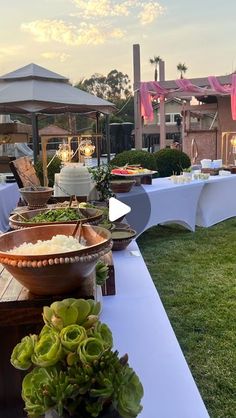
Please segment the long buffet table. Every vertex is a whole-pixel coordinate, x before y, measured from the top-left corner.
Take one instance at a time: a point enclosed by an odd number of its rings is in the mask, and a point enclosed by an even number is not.
[[[153,179],[152,185],[134,186],[129,193],[118,194],[117,198],[131,207],[131,211],[126,217],[129,224],[136,230],[139,235],[152,226],[162,223],[179,223],[194,232],[196,225],[204,227],[209,227],[220,222],[236,215],[236,201],[235,197],[236,189],[236,175],[229,175],[227,176],[212,176],[207,180],[196,180],[189,183],[181,184],[173,184],[169,178]]]
[[[232,217],[236,216],[236,175],[232,175],[228,176],[212,176],[206,183],[200,195],[197,207],[196,221],[196,225],[203,227],[209,227]]]
[[[169,178],[153,179],[153,185],[143,185],[140,187],[133,187],[130,193],[117,194],[117,198],[132,207],[132,211],[127,215],[127,219],[130,225],[140,234],[149,228],[157,224],[170,222],[179,223],[194,232],[196,226],[209,227],[215,224],[231,217],[236,216],[236,201],[235,197],[236,185],[236,175],[228,176],[212,176],[206,181],[194,181],[184,184],[173,184]],[[16,183],[10,184],[0,184],[0,231],[5,232],[9,229],[8,219],[11,212],[16,207],[20,196],[18,187]]]
[[[141,380],[144,387],[143,410],[139,416],[143,418],[209,418],[208,414],[186,362],[155,287],[135,241],[126,250],[112,253],[115,267],[117,295],[113,296],[107,296],[103,298],[103,307],[102,320],[110,326],[113,332],[114,340],[114,346],[119,350],[120,354],[128,353],[130,365],[134,368]]]
[[[11,183],[7,184],[3,183],[4,184],[0,184],[0,231],[2,232],[6,232],[9,228],[9,216],[12,211],[17,205],[20,196],[19,189],[16,183]]]
[[[195,230],[196,216],[197,206],[202,190],[204,186],[204,182],[194,182],[182,184],[173,184],[169,178],[161,178],[159,179],[154,179],[152,185],[133,186],[131,192],[117,195],[118,199],[122,201],[126,204],[131,207],[131,211],[127,216],[126,214],[127,221],[138,233],[138,235],[149,228],[160,223],[171,222],[178,223],[193,231]]]
[[[121,354],[128,353],[130,364],[139,375],[144,387],[143,410],[139,418],[209,418],[208,414],[186,362],[154,285],[136,243],[134,242],[124,251],[113,253],[116,276],[116,284],[117,294],[113,296],[106,296],[104,300],[102,318],[112,329],[114,337],[114,344]],[[229,217],[236,216],[236,205],[234,199],[234,188],[236,191],[236,176],[211,178],[207,181],[199,181],[181,185],[173,185],[169,179],[155,179],[152,185],[144,185],[146,197],[139,198],[135,197],[136,206],[133,210],[142,217],[144,213],[142,202],[148,202],[150,212],[146,224],[140,225],[144,230],[158,223],[175,221],[184,225],[193,231],[196,223],[202,226],[209,226]],[[4,322],[0,328],[0,334],[4,343],[2,347],[6,355],[7,361],[0,365],[3,369],[1,389],[11,391],[17,379],[10,376],[13,372],[10,367],[9,357],[11,350],[15,343],[19,341],[20,334],[26,335],[25,326],[34,325],[34,316],[29,311],[29,320],[23,320],[18,330],[7,334]],[[1,207],[9,199],[18,197],[16,184],[0,186],[0,201]],[[130,194],[118,196],[126,203],[129,195],[137,196],[140,192],[140,187],[135,187]],[[1,406],[0,411],[0,418],[20,417],[4,410]],[[2,320],[9,320],[2,310]],[[23,317],[17,313],[17,323]],[[13,207],[6,210],[11,211]],[[5,371],[7,380],[4,376]]]

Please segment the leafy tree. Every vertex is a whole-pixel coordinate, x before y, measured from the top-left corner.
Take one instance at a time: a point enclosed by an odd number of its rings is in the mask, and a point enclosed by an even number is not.
[[[111,71],[106,76],[97,73],[93,74],[90,78],[81,80],[74,86],[104,99],[111,100],[115,103],[117,100],[124,99],[128,98],[131,94],[131,89],[130,80],[127,74],[124,74],[120,71],[115,69]]]
[[[188,69],[188,67],[184,64],[186,63],[180,63],[177,65],[177,69],[180,73],[180,78],[183,79],[183,74],[185,74]]]
[[[117,99],[127,98],[129,97],[131,93],[131,89],[130,80],[127,74],[123,74],[122,72],[115,70],[111,70],[107,76],[106,82],[109,87],[108,86],[107,98],[112,99],[110,98]]]
[[[112,70],[105,76],[97,73],[93,74],[90,78],[86,79],[82,79],[74,86],[80,89],[112,102],[116,105],[117,111],[112,114],[110,119],[110,123],[116,122],[120,123],[125,122],[134,122],[134,113],[133,96],[131,92],[131,87],[130,80],[127,74],[124,74],[120,71],[116,70]],[[95,123],[94,125],[94,131],[95,129]]]
[[[154,58],[150,58],[149,61],[150,64],[153,65],[154,65],[154,80],[157,81],[158,75],[157,66],[161,60],[161,57],[159,56],[154,56]]]

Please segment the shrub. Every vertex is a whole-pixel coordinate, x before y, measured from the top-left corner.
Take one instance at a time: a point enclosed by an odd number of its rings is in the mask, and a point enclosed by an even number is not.
[[[156,161],[156,166],[158,171],[159,177],[167,177],[172,175],[173,173],[178,174],[186,168],[190,167],[191,163],[190,159],[187,154],[179,150],[175,149],[173,149],[165,148],[160,150],[153,154]]]
[[[154,155],[148,152],[149,151],[137,150],[128,150],[130,151],[125,151],[116,155],[111,161],[111,165],[113,166],[117,166],[121,167],[127,164],[133,165],[134,164],[139,164],[144,168],[152,170],[156,170],[156,161]]]
[[[55,173],[59,173],[60,172],[61,164],[61,160],[57,157],[56,156],[50,164],[47,171],[48,171],[48,185],[49,187],[53,187],[54,183],[54,177]],[[43,169],[42,160],[40,159],[38,159],[34,165],[37,175],[39,178],[41,185],[43,185]],[[48,157],[47,162],[48,165],[52,158],[52,157]]]

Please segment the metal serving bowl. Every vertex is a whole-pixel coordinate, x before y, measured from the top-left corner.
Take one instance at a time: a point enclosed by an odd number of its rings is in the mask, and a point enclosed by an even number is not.
[[[43,295],[54,295],[66,293],[80,287],[83,281],[92,273],[99,258],[112,249],[111,233],[107,230],[101,227],[86,225],[82,225],[81,232],[81,239],[86,242],[86,247],[80,250],[61,253],[38,255],[14,255],[6,252],[25,243],[35,243],[39,240],[50,240],[53,236],[58,234],[71,236],[75,226],[75,224],[67,224],[40,226],[17,230],[4,234],[0,236],[0,263],[11,273],[13,277],[34,294]]]

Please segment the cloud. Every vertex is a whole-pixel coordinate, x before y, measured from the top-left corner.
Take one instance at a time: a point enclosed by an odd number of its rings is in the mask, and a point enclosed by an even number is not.
[[[134,1],[118,1],[120,2],[109,0],[73,0],[73,4],[74,3],[78,10],[78,15],[82,16],[85,18],[97,17],[120,16],[128,16],[130,12],[130,7]]]
[[[103,44],[108,38],[122,38],[125,34],[125,32],[118,28],[111,29],[102,27],[90,23],[82,22],[77,26],[70,24],[68,24],[61,20],[53,20],[46,19],[42,20],[38,20],[27,23],[23,23],[21,26],[22,30],[32,34],[37,42],[48,42],[53,41],[73,46],[90,45],[94,45]]]
[[[50,60],[59,59],[60,62],[65,62],[70,56],[70,54],[57,52],[44,52],[40,54],[42,57]]]
[[[161,15],[164,13],[165,9],[165,8],[155,1],[153,1],[149,2],[141,3],[141,10],[138,16],[141,24],[144,25],[150,24],[154,21]]]
[[[24,49],[23,45],[10,45],[6,46],[0,46],[0,53],[1,57],[9,57],[19,55],[22,51],[23,47]]]
[[[73,16],[82,17],[85,19],[102,18],[115,17],[126,17],[132,15],[132,17],[137,18],[137,16],[142,25],[149,24],[156,20],[160,15],[164,13],[165,9],[158,1],[154,1],[146,2],[131,0],[125,0],[121,1],[115,0],[72,0],[77,9],[77,13],[72,14]]]

